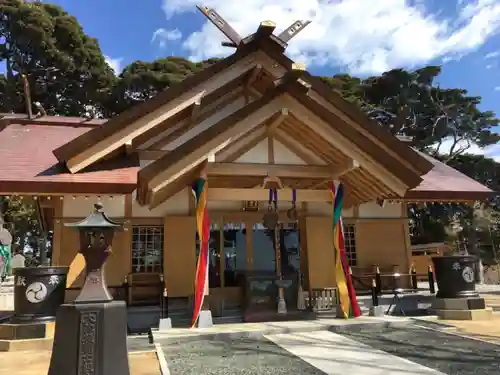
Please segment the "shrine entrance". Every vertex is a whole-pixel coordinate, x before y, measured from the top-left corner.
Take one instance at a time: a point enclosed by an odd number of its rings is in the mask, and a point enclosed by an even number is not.
[[[246,312],[249,307],[260,300],[260,304],[273,305],[272,311],[276,312],[276,290],[263,291],[254,296],[256,290],[250,291],[251,286],[261,282],[272,282],[274,285],[278,277],[276,267],[276,251],[274,241],[274,230],[267,229],[262,223],[262,213],[255,212],[249,213],[241,213],[213,214],[210,227],[209,258],[209,264],[210,308],[214,317],[223,317],[240,316]],[[300,244],[299,227],[296,221],[286,220],[279,224],[280,258],[280,266],[283,278],[292,281],[288,299],[293,302],[292,310],[296,307],[298,288],[298,283],[301,278]],[[197,236],[197,256],[199,252],[199,241]]]

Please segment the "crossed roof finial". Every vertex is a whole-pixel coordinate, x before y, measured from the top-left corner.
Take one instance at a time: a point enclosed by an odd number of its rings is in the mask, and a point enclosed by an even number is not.
[[[236,48],[239,46],[243,39],[234,29],[231,25],[227,22],[212,8],[201,6],[197,6],[197,9],[225,35],[231,42],[223,42],[222,45],[228,47]],[[308,25],[312,21],[306,20],[307,21],[300,20],[295,21],[281,33],[276,37],[285,45],[296,35]]]

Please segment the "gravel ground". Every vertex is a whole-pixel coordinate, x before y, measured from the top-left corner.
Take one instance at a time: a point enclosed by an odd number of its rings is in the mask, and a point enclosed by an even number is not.
[[[230,340],[201,340],[179,343],[165,343],[163,347],[171,375],[230,375],[238,374],[251,375],[283,375],[287,374],[314,375],[326,375],[321,371],[315,368],[264,338],[258,339],[242,338]]]
[[[351,330],[342,334],[355,340],[371,346],[375,348],[437,370],[449,375],[500,375],[500,346],[479,341],[465,338],[439,331],[419,327],[415,325],[408,325],[408,327],[395,328],[367,327]]]
[[[149,343],[149,339],[147,335],[142,335],[138,336],[131,336],[127,337],[127,344],[128,352],[130,353],[135,352],[150,351],[154,351],[155,349],[154,345]]]

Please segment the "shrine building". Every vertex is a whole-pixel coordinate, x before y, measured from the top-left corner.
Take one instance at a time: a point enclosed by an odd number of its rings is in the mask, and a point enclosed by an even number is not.
[[[374,264],[389,272],[395,268],[408,273],[412,256],[407,209],[408,202],[471,202],[488,198],[492,191],[456,170],[414,149],[365,116],[361,111],[285,55],[286,44],[273,34],[274,24],[263,22],[255,33],[242,40],[232,55],[185,79],[151,99],[107,120],[89,120],[80,118],[5,114],[0,119],[0,194],[35,200],[45,228],[54,232],[50,264],[70,266],[67,299],[74,298],[82,284],[84,265],[79,249],[78,234],[63,224],[80,220],[91,212],[96,201],[102,201],[107,216],[124,224],[124,230],[116,234],[106,271],[109,288],[118,295],[125,281],[162,279],[172,302],[187,303],[192,298],[198,250],[194,199],[190,184],[202,175],[206,179],[210,228],[209,302],[215,316],[223,314],[226,306],[249,306],[244,296],[248,277],[276,274],[276,255],[272,236],[262,222],[264,214],[273,208],[269,205],[269,188],[276,189],[280,231],[282,274],[297,275],[305,292],[327,290],[335,287],[332,235],[332,201],[330,186],[334,181],[342,182],[345,192],[343,215],[346,253],[354,274],[371,270]]]

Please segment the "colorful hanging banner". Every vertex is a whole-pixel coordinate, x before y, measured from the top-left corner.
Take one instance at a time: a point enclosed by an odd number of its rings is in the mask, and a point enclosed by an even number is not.
[[[194,289],[195,293],[194,298],[194,306],[193,315],[191,323],[191,327],[194,328],[198,320],[201,309],[203,305],[205,294],[208,289],[209,246],[210,224],[206,205],[207,199],[207,191],[208,185],[206,180],[200,177],[192,186],[192,191],[195,197],[196,210],[197,230],[199,238],[200,249],[198,257]]]
[[[344,318],[349,318],[349,310],[354,318],[361,315],[354,287],[353,286],[346,254],[345,250],[342,214],[344,195],[343,185],[339,182],[336,182],[331,185],[331,191],[333,203],[333,239],[335,255],[335,274],[339,296],[340,305]]]

